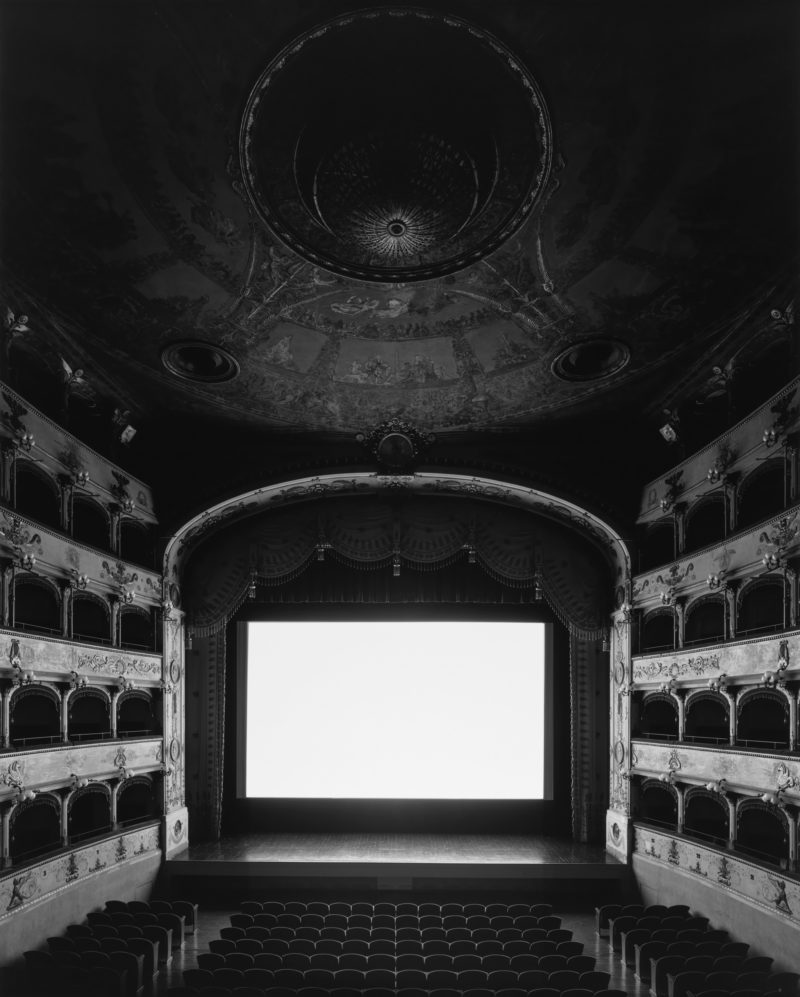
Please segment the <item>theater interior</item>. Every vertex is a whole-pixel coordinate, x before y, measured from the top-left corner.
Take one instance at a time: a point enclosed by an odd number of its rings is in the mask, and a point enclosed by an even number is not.
[[[423,0],[413,6],[333,0],[6,0],[0,6],[2,123],[0,351],[0,992],[11,997],[328,997],[662,997],[795,994],[800,980],[800,584],[800,353],[796,321],[800,8],[793,1]]]

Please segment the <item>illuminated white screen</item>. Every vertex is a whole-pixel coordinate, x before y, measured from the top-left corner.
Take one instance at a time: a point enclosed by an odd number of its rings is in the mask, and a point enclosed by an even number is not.
[[[248,623],[246,722],[246,793],[247,797],[367,799],[543,799],[545,784],[545,625],[532,623],[478,622],[269,622]]]

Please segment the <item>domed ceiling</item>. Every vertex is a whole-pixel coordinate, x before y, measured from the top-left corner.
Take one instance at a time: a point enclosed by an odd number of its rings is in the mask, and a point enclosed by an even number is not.
[[[546,4],[456,2],[410,10],[379,7],[352,14],[343,3],[92,3],[70,0],[55,5],[12,4],[4,12],[3,302],[8,311],[27,316],[26,330],[6,331],[6,359],[16,371],[80,369],[87,387],[115,396],[141,420],[199,416],[229,426],[362,432],[394,415],[435,433],[542,422],[573,411],[636,410],[681,376],[732,329],[768,321],[775,289],[797,249],[794,4]]]
[[[454,273],[484,258],[518,229],[546,186],[552,157],[552,140],[544,100],[533,77],[497,39],[469,23],[429,11],[389,8],[346,15],[307,32],[280,52],[259,79],[248,100],[241,131],[241,167],[250,202],[266,224],[285,244],[307,259],[343,276],[386,283],[419,281]]]

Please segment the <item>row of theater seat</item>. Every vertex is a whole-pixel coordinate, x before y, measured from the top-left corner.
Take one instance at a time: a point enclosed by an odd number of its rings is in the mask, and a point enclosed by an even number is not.
[[[252,953],[242,949],[219,950],[220,944],[232,944],[212,940],[210,944],[211,952],[198,955],[198,965],[204,968],[216,968],[223,964],[238,968],[256,967],[273,971],[284,968],[301,970],[322,969],[332,971],[352,969],[364,972],[370,969],[386,969],[395,972],[411,970],[428,972],[435,969],[460,971],[470,969],[494,970],[513,969],[518,972],[527,969],[544,969],[549,972],[559,969],[570,969],[584,973],[596,967],[594,958],[586,955],[550,953],[539,955],[531,953],[518,953],[508,955],[504,953],[447,955],[439,953],[427,955],[393,955],[346,953],[338,957],[325,954],[308,956],[302,953],[287,953],[283,955],[272,953]],[[245,946],[247,940],[237,943]]]
[[[278,940],[291,945],[303,942],[317,947],[329,945],[332,952],[338,944],[358,942],[361,946],[386,941],[398,945],[407,942],[417,943],[442,942],[450,944],[460,941],[470,941],[474,943],[489,941],[503,943],[520,940],[532,942],[549,940],[554,943],[571,941],[572,931],[562,928],[477,928],[473,930],[466,928],[451,928],[401,929],[394,933],[391,929],[369,929],[355,928],[349,930],[334,928],[327,929],[274,927],[270,928],[258,926],[242,927],[233,925],[224,929],[224,938],[234,940],[246,937],[261,940]]]
[[[183,900],[156,900],[144,901],[138,900],[128,901],[110,900],[105,902],[105,910],[109,913],[128,913],[133,914],[152,913],[157,915],[162,914],[173,914],[184,918],[184,931],[193,934],[197,933],[199,905],[191,901]]]
[[[511,970],[485,971],[474,969],[457,972],[445,970],[420,971],[408,970],[393,973],[387,970],[370,970],[365,973],[351,970],[332,972],[321,970],[311,970],[305,973],[294,971],[243,970],[224,967],[213,970],[199,969],[184,970],[183,984],[200,989],[214,985],[232,988],[248,985],[264,990],[275,987],[298,990],[309,988],[332,990],[372,991],[377,989],[396,990],[414,989],[425,990],[448,989],[459,991],[482,989],[493,991],[515,988],[528,991],[547,986],[561,993],[576,988],[588,989],[593,993],[606,989],[610,981],[610,974],[596,971],[581,973],[569,970],[561,970],[549,973],[542,970],[529,970],[517,972]]]
[[[295,901],[284,902],[271,900],[262,902],[254,901],[242,901],[239,908],[242,912],[254,915],[258,913],[321,914],[343,914],[347,916],[358,914],[370,916],[381,915],[413,915],[417,916],[432,915],[438,916],[483,914],[488,916],[505,915],[518,916],[529,914],[536,916],[545,916],[553,913],[552,905],[547,903],[526,904],[522,903],[472,903],[462,904],[449,902],[444,904],[429,902],[420,903],[402,902],[396,904],[388,902],[356,902],[352,903],[312,901],[306,903]]]
[[[112,997],[137,997],[145,986],[151,988],[159,966],[170,962],[173,949],[183,948],[185,932],[197,930],[197,905],[182,901],[123,902],[107,901],[105,910],[89,912],[86,924],[69,924],[64,935],[47,938],[48,951],[31,950],[24,953],[29,984],[33,992],[52,997],[56,994],[105,995]]]
[[[622,962],[634,967],[638,978],[644,983],[650,983],[650,992],[657,997],[690,997],[717,990],[727,995],[738,994],[777,996],[795,994],[800,975],[791,973],[771,973],[772,959],[768,957],[750,957],[747,943],[732,942],[725,931],[711,929],[706,918],[691,916],[686,908],[676,917],[676,910],[662,905],[614,905],[598,909],[596,925],[599,935],[607,934],[612,949],[620,954]]]
[[[344,955],[385,955],[394,957],[429,955],[480,955],[503,954],[507,955],[530,954],[541,956],[558,953],[567,956],[582,954],[583,945],[568,938],[557,940],[553,938],[537,939],[485,939],[481,940],[461,939],[450,941],[446,939],[433,939],[428,941],[404,940],[397,942],[381,939],[368,942],[360,939],[347,939],[343,941],[324,939],[316,942],[305,939],[285,940],[225,934],[222,938],[211,943],[211,950],[221,952],[236,950],[257,954],[261,952],[282,956],[291,955],[329,955],[340,958]]]
[[[290,913],[274,914],[265,912],[253,914],[240,912],[231,916],[231,924],[243,927],[255,925],[271,928],[282,927],[292,929],[307,928],[322,930],[331,928],[345,930],[361,929],[372,931],[379,929],[396,931],[405,930],[448,929],[515,928],[558,928],[562,920],[554,915],[524,915],[452,914],[441,916],[429,914],[420,916],[405,914],[394,916],[382,914],[371,916],[363,914],[346,915],[333,913],[325,915],[313,913],[300,914]]]
[[[517,987],[497,990],[478,988],[461,991],[449,988],[429,989],[408,988],[395,990],[379,988],[366,991],[343,989],[307,988],[296,990],[280,987],[265,989],[248,986],[231,988],[214,985],[201,989],[189,986],[172,987],[167,990],[167,997],[627,997],[626,992],[618,989],[606,989],[595,991],[580,987],[562,991],[549,986],[526,989]]]

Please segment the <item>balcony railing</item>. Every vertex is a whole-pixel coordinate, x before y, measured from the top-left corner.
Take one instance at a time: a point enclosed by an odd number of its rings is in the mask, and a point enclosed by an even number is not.
[[[99,644],[105,646],[112,646],[112,641],[110,637],[106,637],[90,634],[84,634],[73,631],[72,639],[79,642],[95,644]]]
[[[109,833],[112,829],[111,822],[82,832],[70,833],[68,837],[70,846],[94,837],[103,836]]]
[[[755,748],[763,750],[774,750],[789,751],[789,746],[788,738],[784,740],[765,740],[737,737],[734,745],[738,747]]]
[[[719,736],[694,734],[694,735],[684,734],[684,741],[687,743],[709,744],[718,745],[728,745],[730,741],[729,734]]]
[[[59,732],[58,734],[30,736],[22,737],[11,737],[10,741],[13,748],[22,748],[37,747],[44,746],[56,743],[62,743],[62,736]]]

